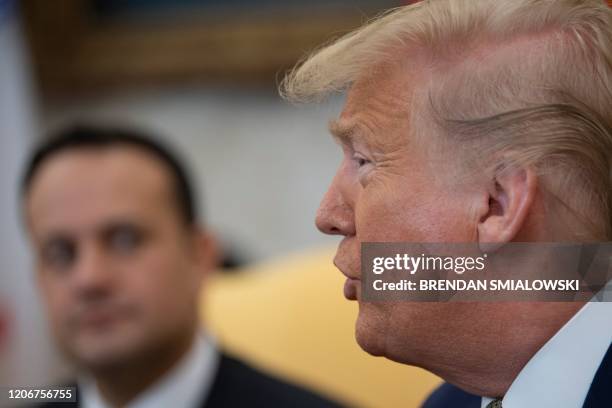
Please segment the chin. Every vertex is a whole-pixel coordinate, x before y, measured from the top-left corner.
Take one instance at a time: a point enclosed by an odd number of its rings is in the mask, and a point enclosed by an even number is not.
[[[371,305],[366,305],[360,304],[359,313],[356,321],[355,330],[355,337],[358,344],[364,351],[374,356],[386,356],[385,347],[384,347],[387,334],[382,320],[378,313],[371,309]]]
[[[135,358],[142,348],[131,339],[125,338],[106,338],[102,336],[98,338],[82,338],[73,343],[68,351],[69,357],[78,365],[89,370],[94,371],[112,369],[118,367]]]
[[[80,366],[95,371],[114,368],[119,366],[130,360],[132,353],[124,349],[115,347],[97,348],[90,347],[86,349],[80,349],[74,354],[75,359]]]
[[[360,303],[359,314],[356,322],[355,333],[356,341],[362,349],[373,356],[382,357],[404,364],[420,366],[421,352],[420,348],[428,346],[429,340],[425,334],[429,332],[421,316],[433,316],[427,313],[421,313],[424,309],[408,303],[400,303],[400,308],[393,302]],[[425,305],[427,310],[430,305]]]

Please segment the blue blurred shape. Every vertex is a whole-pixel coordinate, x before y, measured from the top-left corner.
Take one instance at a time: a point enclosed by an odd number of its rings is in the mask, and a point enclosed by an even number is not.
[[[16,2],[15,0],[0,0],[0,23],[2,23],[9,17],[13,14]]]

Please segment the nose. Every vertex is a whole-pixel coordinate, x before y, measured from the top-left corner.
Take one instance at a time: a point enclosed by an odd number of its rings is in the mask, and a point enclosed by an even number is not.
[[[112,278],[109,273],[107,262],[103,249],[92,243],[82,247],[78,258],[75,272],[74,281],[76,288],[81,294],[87,296],[106,292],[110,286]]]
[[[353,206],[349,196],[350,192],[343,188],[339,175],[336,176],[321,202],[317,212],[315,223],[317,227],[322,233],[332,235],[341,235],[346,236],[355,234],[355,227]]]

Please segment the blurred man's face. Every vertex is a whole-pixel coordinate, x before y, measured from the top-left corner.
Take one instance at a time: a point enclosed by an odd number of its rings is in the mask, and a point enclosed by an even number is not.
[[[346,298],[359,301],[359,314],[356,327],[357,340],[366,351],[407,362],[419,347],[435,347],[436,337],[450,328],[449,324],[459,323],[461,306],[453,305],[403,302],[369,303],[361,302],[360,261],[360,243],[365,242],[472,242],[477,239],[476,224],[471,218],[466,192],[453,184],[439,165],[440,157],[427,156],[425,146],[412,135],[410,107],[420,96],[412,94],[416,84],[423,80],[416,71],[408,74],[402,67],[386,68],[358,81],[349,90],[346,104],[339,120],[331,126],[343,150],[344,157],[332,183],[320,206],[316,220],[318,228],[325,233],[343,235],[334,262],[347,279],[344,289]],[[425,128],[419,139],[435,143],[433,130]]]
[[[146,153],[130,147],[117,147],[104,150],[75,150],[57,154],[43,164],[33,181],[27,200],[27,215],[29,228],[36,251],[38,275],[53,330],[60,346],[75,362],[88,368],[101,369],[143,358],[193,332],[197,317],[197,299],[203,272],[198,259],[194,235],[181,221],[174,198],[170,175],[164,166]]]

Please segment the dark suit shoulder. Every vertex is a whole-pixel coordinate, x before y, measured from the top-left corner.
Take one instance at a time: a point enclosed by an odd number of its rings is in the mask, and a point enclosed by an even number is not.
[[[600,408],[612,406],[612,345],[611,345],[605,355],[595,375],[584,403],[583,408]]]
[[[444,383],[433,392],[427,399],[422,406],[422,408],[479,408],[481,404],[481,397],[466,392],[453,385],[446,383]]]
[[[340,407],[340,405],[296,386],[272,377],[249,366],[235,358],[222,353],[217,374],[204,407],[208,408],[229,407],[293,407],[297,408],[318,407],[325,408]]]

